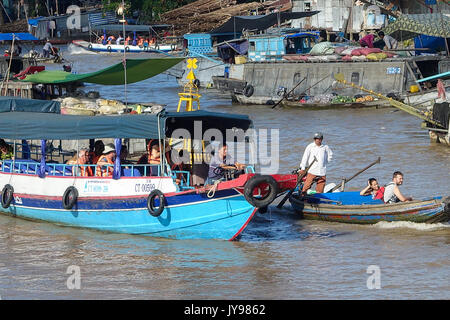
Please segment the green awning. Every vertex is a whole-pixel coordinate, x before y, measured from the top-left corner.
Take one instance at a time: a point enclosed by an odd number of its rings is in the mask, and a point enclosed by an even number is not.
[[[123,85],[125,80],[124,73],[124,67],[122,62],[99,71],[83,74],[74,74],[63,71],[44,71],[27,76],[23,81],[28,82],[47,84],[61,84],[73,82],[84,82],[105,85]],[[138,82],[155,76],[169,69],[183,60],[185,58],[156,58],[152,59],[126,59],[127,84]]]
[[[435,13],[433,14],[403,14],[394,22],[390,24],[385,28],[383,29],[384,33],[389,35],[396,39],[401,41],[410,39],[422,34],[430,36],[446,38],[450,38],[450,18],[445,15]]]

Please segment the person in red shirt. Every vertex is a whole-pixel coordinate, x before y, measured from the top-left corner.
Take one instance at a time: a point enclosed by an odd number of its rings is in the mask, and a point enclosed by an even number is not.
[[[363,196],[372,195],[372,199],[381,199],[382,201],[384,194],[384,187],[380,187],[376,179],[371,177],[368,181],[368,185],[360,192],[360,195]]]

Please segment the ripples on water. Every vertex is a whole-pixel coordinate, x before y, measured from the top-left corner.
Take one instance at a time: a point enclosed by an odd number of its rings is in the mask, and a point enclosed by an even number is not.
[[[127,299],[131,298],[150,299],[399,299],[449,299],[449,259],[450,229],[448,224],[381,223],[370,226],[360,226],[299,220],[286,203],[283,211],[273,207],[264,215],[256,215],[238,241],[179,241],[106,233],[58,226],[0,215],[0,296],[4,299]],[[252,106],[234,105],[210,91],[203,91],[201,105],[204,110],[248,114],[258,128],[280,128],[280,172],[288,172],[297,167],[305,147],[315,131],[324,131],[325,141],[334,150],[334,162],[329,166],[328,181],[335,182],[353,174],[381,156],[382,162],[350,182],[347,188],[356,190],[365,186],[368,177],[375,176],[382,183],[388,182],[393,171],[400,170],[405,174],[404,192],[415,197],[427,197],[439,194],[450,195],[450,148],[430,143],[426,132],[420,129],[420,120],[392,109],[340,110],[313,111],[292,109],[272,109],[267,106]],[[176,109],[179,89],[172,77],[161,75],[127,87],[130,101],[165,103],[170,111]],[[122,55],[81,54],[66,55],[78,73],[90,72],[119,62]],[[97,90],[104,98],[123,99],[123,86],[86,85],[84,91]],[[67,268],[73,264],[81,267],[81,290],[67,290]],[[378,265],[381,270],[381,290],[369,290],[366,285],[368,265]],[[61,65],[48,65],[48,69],[60,69]]]

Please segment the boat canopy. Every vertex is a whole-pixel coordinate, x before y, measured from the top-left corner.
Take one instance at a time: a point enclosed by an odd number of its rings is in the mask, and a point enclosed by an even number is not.
[[[29,33],[0,33],[0,41],[12,41],[13,39],[17,41],[17,40],[28,41],[39,41],[39,39],[38,39],[31,34]]]
[[[61,84],[75,82],[84,82],[105,85],[121,85],[125,83],[124,72],[124,66],[122,62],[117,64],[95,72],[82,74],[74,74],[63,71],[44,71],[29,75],[22,81],[27,82],[47,84]],[[127,82],[128,84],[138,82],[155,76],[169,69],[183,60],[185,58],[153,58],[149,59],[126,59]]]
[[[222,25],[210,32],[212,34],[240,33],[242,33],[245,28],[245,30],[255,30],[262,31],[267,29],[275,25],[277,25],[278,21],[281,23],[288,20],[314,16],[321,11],[310,11],[308,12],[287,12],[273,13],[266,15],[235,16],[232,17]]]
[[[203,111],[183,112],[168,112],[164,110],[157,114],[138,114],[87,116],[71,115],[65,115],[53,113],[46,113],[18,110],[2,113],[0,119],[0,138],[19,140],[76,140],[98,138],[120,138],[155,139],[167,137],[176,129],[186,129],[193,135],[195,121],[201,121],[202,135],[207,129],[219,129],[226,138],[226,129],[237,128],[246,130],[253,125],[248,116]]]
[[[2,96],[0,99],[0,113],[9,112],[28,112],[51,113],[55,113],[59,114],[61,109],[60,106],[60,102],[56,101],[47,100],[27,99],[15,97],[8,97]]]
[[[450,38],[450,17],[441,14],[433,13],[428,14],[403,14],[394,22],[390,24],[385,28],[383,29],[384,33],[389,35],[396,39],[401,41],[410,39],[420,35],[426,35],[435,37]]]

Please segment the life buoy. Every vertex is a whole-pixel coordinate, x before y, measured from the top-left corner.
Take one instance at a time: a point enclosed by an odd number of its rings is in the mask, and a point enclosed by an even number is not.
[[[92,44],[89,44],[88,47],[88,49],[92,49]]]
[[[163,211],[165,207],[165,202],[163,193],[159,190],[155,188],[149,195],[147,199],[147,208],[149,212],[152,216],[156,217],[160,216]],[[156,197],[157,198],[159,199],[159,207],[156,207],[155,202]]]
[[[68,210],[72,209],[75,204],[77,201],[78,196],[78,192],[76,188],[73,186],[71,186],[67,188],[63,195],[62,202],[64,209]]]
[[[130,49],[127,45],[125,48],[126,53],[127,52],[131,51],[130,50]]]
[[[251,97],[253,95],[254,91],[254,87],[252,85],[248,84],[249,85],[246,85],[243,92],[246,97]]]
[[[9,207],[12,201],[13,197],[14,189],[10,184],[6,184],[3,189],[1,193],[1,203],[2,207],[6,209],[7,208]]]
[[[107,49],[108,52],[111,52],[112,50],[111,46],[108,46]]]
[[[278,184],[275,179],[271,176],[267,175],[255,175],[245,184],[244,191],[244,196],[249,203],[253,206],[259,208],[266,207],[271,204],[276,197],[279,191]]]
[[[200,88],[200,83],[199,79],[195,79],[193,82],[194,85],[198,88]]]

